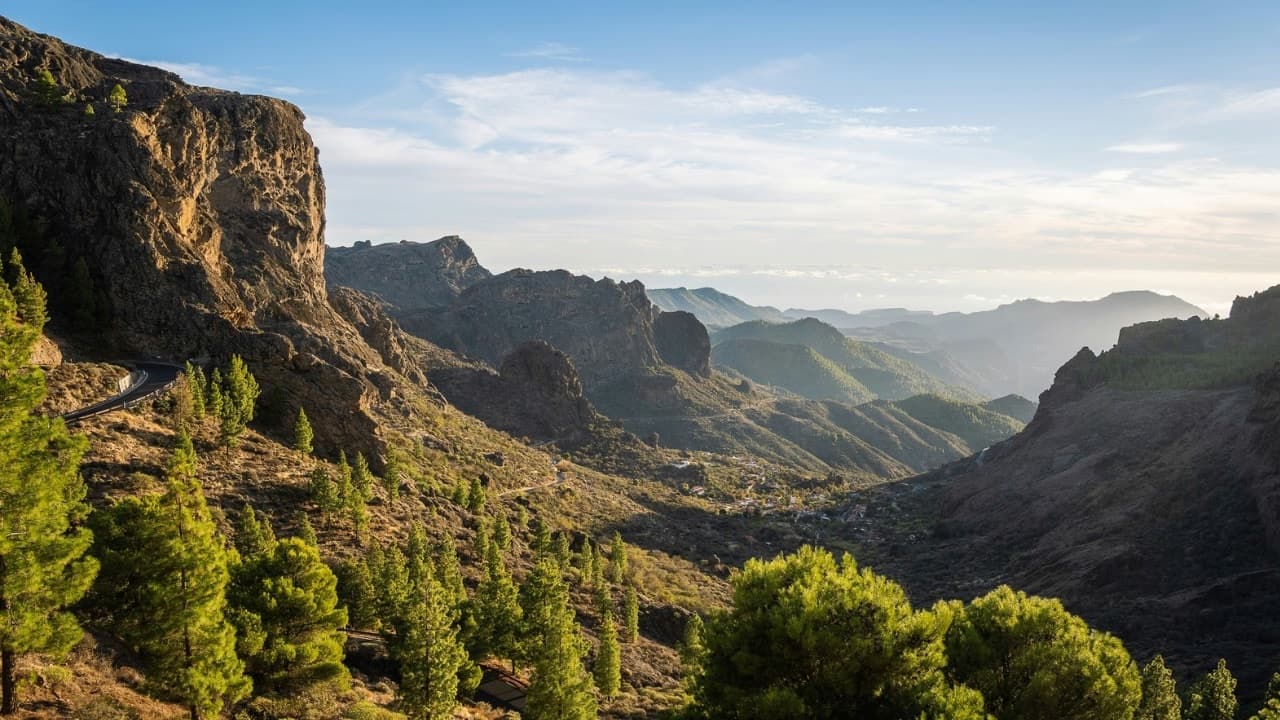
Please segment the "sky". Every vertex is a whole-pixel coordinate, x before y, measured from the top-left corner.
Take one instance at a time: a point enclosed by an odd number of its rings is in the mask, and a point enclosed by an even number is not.
[[[1177,294],[1211,312],[1226,312],[1233,298],[1280,282],[1280,2],[1226,2],[661,2],[217,2],[182,7],[172,2],[4,0],[0,14],[78,46],[175,70],[189,82],[284,98],[302,107],[319,150],[328,192],[327,243],[334,245],[463,236],[490,270],[561,268],[661,287],[710,285],[759,305],[856,310],[892,306],[940,311],[984,309],[1019,298],[1087,299],[1134,288]]]

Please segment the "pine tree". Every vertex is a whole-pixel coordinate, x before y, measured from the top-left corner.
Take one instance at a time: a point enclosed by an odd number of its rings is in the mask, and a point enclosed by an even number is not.
[[[207,411],[209,415],[220,422],[223,416],[224,396],[222,385],[222,375],[220,369],[215,367],[209,375],[208,384],[205,394],[206,400]]]
[[[143,660],[149,680],[165,694],[188,705],[192,719],[218,715],[224,703],[237,701],[248,694],[252,686],[236,653],[236,631],[226,616],[226,591],[229,579],[227,552],[206,504],[196,473],[196,457],[189,438],[182,435],[169,466],[166,493],[125,499],[108,511],[97,527],[96,554],[105,561],[97,594],[114,602],[113,629]]]
[[[529,521],[529,517],[527,509],[522,505],[518,505],[517,508],[515,526],[518,531],[523,532],[528,529]]]
[[[491,656],[514,659],[518,656],[522,614],[517,588],[495,543],[488,543],[485,559],[485,573],[476,590],[477,656]]]
[[[310,455],[313,451],[313,445],[314,433],[306,414],[304,408],[299,408],[294,430],[294,449],[304,455]]]
[[[589,587],[594,581],[596,574],[596,562],[597,558],[594,548],[594,542],[589,538],[584,538],[578,557],[578,562],[579,580],[583,587]]]
[[[416,522],[411,525],[405,548],[405,552],[409,583],[415,588],[425,585],[425,577],[434,573],[433,562],[426,538],[426,531],[422,524]]]
[[[639,618],[638,599],[634,587],[628,586],[625,593],[624,600],[624,641],[628,643],[633,643],[637,641],[639,636]]]
[[[556,532],[552,541],[552,554],[560,566],[563,572],[568,572],[572,563],[572,554],[568,534],[564,532]]]
[[[1174,679],[1171,672],[1166,666],[1162,656],[1158,654],[1142,669],[1142,699],[1134,715],[1134,720],[1181,720],[1181,701],[1177,694]]]
[[[627,548],[619,533],[615,532],[612,539],[610,551],[610,578],[613,583],[618,584],[622,584],[626,574],[627,568]]]
[[[404,461],[399,453],[393,450],[388,452],[382,478],[382,486],[389,502],[395,502],[399,497],[401,484],[406,473]]]
[[[1227,667],[1225,660],[1220,659],[1216,667],[1193,685],[1188,695],[1184,717],[1188,720],[1234,720],[1238,705],[1235,694],[1236,680]]]
[[[531,547],[536,557],[540,557],[552,551],[552,535],[548,526],[543,522],[541,518],[534,519],[534,536]]]
[[[505,513],[499,512],[493,523],[493,540],[499,547],[504,552],[510,549],[512,540],[511,528]]]
[[[484,486],[480,478],[476,475],[472,480],[469,488],[467,506],[470,511],[475,514],[479,514],[483,512],[486,504],[486,494]]]
[[[460,507],[467,507],[470,501],[469,490],[469,485],[463,479],[458,478],[455,483],[451,495],[451,501],[456,505]]]
[[[410,581],[405,557],[400,548],[393,546],[381,553],[371,553],[371,558],[381,558],[381,562],[369,562],[377,591],[376,602],[379,619],[385,628],[394,628],[394,623],[407,606],[409,598],[413,595],[413,588]]]
[[[256,403],[260,393],[260,388],[256,380],[241,357],[233,354],[230,360],[224,379],[224,395],[231,403],[235,407],[239,420],[244,424],[251,422],[256,414]]]
[[[1280,673],[1275,673],[1270,679],[1262,708],[1256,714],[1252,716],[1251,720],[1280,720]]]
[[[235,548],[243,559],[248,560],[266,555],[272,551],[276,543],[274,532],[268,519],[256,511],[251,504],[245,503],[238,519],[235,537]]]
[[[597,706],[590,676],[583,665],[584,642],[569,604],[568,590],[560,579],[560,570],[553,560],[545,557],[534,570],[546,586],[538,594],[533,608],[535,636],[541,641],[528,644],[535,647],[532,680],[523,716],[529,720],[590,720],[597,717]]]
[[[92,104],[87,102],[84,106],[83,113],[86,117],[92,117],[96,115],[96,112]]]
[[[705,627],[700,615],[695,613],[687,623],[679,649],[684,687],[687,693],[692,693],[694,683],[696,678],[700,673],[706,653],[706,649],[704,637]]]
[[[353,499],[356,495],[352,480],[353,475],[345,451],[340,451],[338,465],[338,476],[336,488],[337,502],[344,507],[351,504]]]
[[[335,680],[344,684],[348,675],[343,663],[345,635],[342,631],[348,620],[347,610],[339,606],[336,576],[321,560],[317,549],[298,538],[287,538],[274,543],[266,552],[249,557],[235,567],[229,597],[235,608],[254,618],[253,626],[263,634],[261,649],[246,658],[250,674],[264,687],[278,689]]]
[[[47,106],[52,107],[61,103],[63,95],[58,85],[56,80],[48,68],[41,68],[37,73],[35,90],[37,98],[41,103]]]
[[[112,108],[114,112],[118,113],[122,111],[127,104],[127,95],[125,90],[118,82],[112,89],[108,97],[108,103]]]
[[[599,644],[593,670],[595,685],[606,698],[612,698],[617,694],[620,687],[621,677],[621,667],[620,648],[612,612],[604,612],[599,637]]]
[[[376,630],[380,627],[376,604],[376,592],[372,575],[366,558],[360,557],[348,561],[340,567],[338,589],[339,596],[348,609],[350,625],[356,628]]]
[[[318,548],[318,538],[315,530],[311,523],[308,515],[306,511],[301,510],[297,512],[297,531],[296,536],[304,542],[313,547]]]
[[[343,506],[339,496],[339,492],[326,468],[321,466],[313,469],[310,475],[309,488],[310,494],[326,524],[338,513],[342,510]]]
[[[43,373],[28,364],[32,349],[39,338],[45,318],[43,290],[29,278],[15,253],[10,259],[10,270],[17,278],[12,287],[0,281],[0,469],[0,571],[0,713],[13,714],[18,707],[16,665],[19,657],[31,651],[59,655],[67,651],[82,635],[74,617],[63,609],[79,600],[93,582],[98,562],[85,555],[93,539],[87,530],[76,527],[88,512],[78,466],[86,446],[84,439],[69,434],[61,420],[50,419],[33,412],[46,393]]]
[[[362,452],[357,452],[354,464],[351,473],[351,482],[360,503],[368,503],[372,496],[372,475],[367,460]]]
[[[437,544],[434,554],[433,561],[435,576],[447,595],[454,608],[455,618],[463,603],[467,600],[467,596],[459,559],[453,538],[447,534]]]
[[[190,392],[193,416],[198,421],[204,418],[206,411],[206,381],[202,370],[187,361],[184,372],[184,378]]]
[[[457,704],[460,669],[469,664],[467,654],[458,637],[458,630],[454,624],[448,593],[428,572],[397,626],[396,638],[392,646],[392,653],[402,670],[399,694],[402,708],[412,720],[448,720]]]

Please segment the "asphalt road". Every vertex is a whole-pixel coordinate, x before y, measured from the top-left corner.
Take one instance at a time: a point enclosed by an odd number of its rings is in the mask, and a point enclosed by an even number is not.
[[[157,395],[171,387],[183,370],[180,366],[161,362],[148,361],[135,363],[133,384],[122,392],[95,404],[61,415],[65,422],[71,424],[83,419],[126,408]]]

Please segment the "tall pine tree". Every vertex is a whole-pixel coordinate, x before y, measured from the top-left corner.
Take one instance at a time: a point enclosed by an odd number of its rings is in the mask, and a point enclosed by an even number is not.
[[[621,678],[621,663],[619,642],[612,612],[607,610],[603,616],[598,640],[599,644],[593,670],[593,674],[596,686],[604,697],[612,698],[619,692]]]
[[[87,530],[75,527],[88,511],[78,465],[86,445],[81,438],[69,434],[61,420],[49,419],[34,412],[46,392],[43,373],[29,364],[30,354],[40,336],[45,318],[44,292],[22,266],[15,249],[8,270],[13,284],[0,283],[0,499],[0,628],[0,713],[13,714],[18,707],[16,666],[19,656],[29,652],[63,654],[82,636],[77,622],[64,608],[79,600],[92,584],[98,563],[85,555],[93,539]]]
[[[475,600],[477,631],[475,654],[479,657],[491,656],[511,659],[513,664],[519,654],[522,613],[518,590],[504,561],[497,543],[488,542],[485,557],[485,573],[476,590]]]
[[[313,450],[313,445],[314,433],[304,408],[300,408],[298,414],[295,424],[294,433],[294,448],[300,453],[304,455],[310,455]]]
[[[529,720],[591,720],[597,717],[597,706],[591,677],[583,666],[584,642],[569,604],[568,591],[560,577],[560,568],[554,560],[545,557],[534,570],[545,585],[537,595],[533,608],[534,621],[531,625],[540,641],[535,644],[532,680],[523,716]]]
[[[1236,680],[1227,667],[1225,660],[1220,659],[1216,667],[1193,685],[1188,694],[1184,716],[1185,720],[1234,720],[1238,705],[1235,693]]]
[[[300,687],[323,681],[337,681],[345,685],[348,675],[343,663],[345,636],[342,630],[348,622],[347,610],[338,604],[337,581],[332,571],[321,560],[317,549],[298,537],[272,542],[261,552],[248,556],[233,568],[229,599],[242,617],[252,617],[246,626],[262,633],[262,646],[245,657],[249,671],[261,687],[279,690]]]
[[[1171,672],[1165,664],[1162,656],[1158,654],[1142,669],[1142,699],[1134,715],[1134,720],[1181,720],[1181,701],[1177,694],[1175,682]]]
[[[166,493],[126,499],[101,514],[95,524],[95,552],[105,563],[95,594],[107,608],[111,628],[142,658],[149,680],[161,693],[187,705],[193,720],[218,715],[224,704],[247,696],[252,686],[236,653],[236,631],[226,615],[226,591],[229,579],[228,552],[207,507],[196,472],[196,456],[189,437],[182,435],[168,468]]]
[[[434,578],[431,573],[425,573],[402,617],[396,624],[396,635],[391,652],[400,665],[401,675],[399,694],[402,708],[412,720],[448,720],[457,704],[460,671],[470,661],[458,637],[458,630],[453,620],[449,594]]]

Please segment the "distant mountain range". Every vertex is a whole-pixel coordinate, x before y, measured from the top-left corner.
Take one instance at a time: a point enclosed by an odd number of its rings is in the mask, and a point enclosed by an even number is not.
[[[733,454],[750,454],[817,472],[852,471],[883,477],[900,477],[969,454],[1017,430],[1024,422],[977,404],[984,397],[941,363],[918,364],[911,353],[851,339],[814,318],[785,323],[747,322],[718,332],[715,362],[708,330],[686,306],[726,321],[756,314],[785,321],[776,309],[760,310],[710,290],[668,292],[669,311],[652,305],[641,283],[597,280],[563,271],[512,270],[494,275],[482,267],[462,239],[449,237],[432,242],[330,249],[325,258],[327,279],[336,294],[341,285],[375,295],[404,329],[426,342],[414,348],[430,380],[452,403],[507,433],[563,444],[590,441],[598,411],[640,438],[658,437],[664,446]],[[938,397],[901,407],[892,403],[923,394]]]
[[[951,386],[968,387],[987,397],[1015,394],[1034,398],[1051,384],[1054,369],[1083,346],[1102,351],[1113,345],[1121,328],[1138,323],[1169,318],[1208,317],[1204,310],[1178,298],[1147,291],[1118,292],[1094,301],[1061,301],[1019,300],[988,311],[938,314],[895,308],[870,310],[857,313],[834,310],[777,309],[752,305],[711,288],[647,291],[655,305],[662,308],[679,306],[712,327],[728,328],[735,318],[741,323],[785,323],[801,318],[815,318],[854,339],[877,344],[883,352],[895,354]]]

